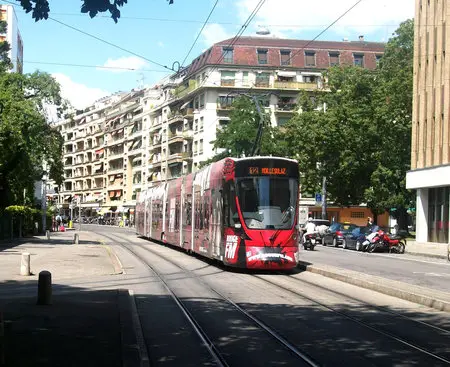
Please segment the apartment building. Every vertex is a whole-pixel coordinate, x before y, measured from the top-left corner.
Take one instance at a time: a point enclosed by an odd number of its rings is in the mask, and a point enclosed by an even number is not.
[[[450,40],[448,36],[447,27],[450,23],[450,8],[447,1],[429,0],[416,0],[416,4],[414,51],[414,73],[411,160],[411,168],[406,177],[406,186],[410,189],[416,189],[416,242],[449,243],[450,173],[450,123],[449,118],[450,98],[450,65],[446,51],[450,46]]]
[[[16,72],[23,73],[23,43],[18,26],[18,20],[16,14],[12,5],[4,5],[0,4],[0,20],[5,21],[7,24],[6,34],[0,34],[0,42],[7,41],[10,46],[10,51],[8,52],[8,56],[11,61],[13,65],[12,72]]]
[[[155,92],[150,89],[120,93],[104,98],[82,111],[78,111],[75,115],[57,124],[56,127],[64,137],[64,182],[59,194],[59,205],[67,215],[70,208],[84,209],[84,215],[90,216],[93,212],[123,212],[135,206],[136,197],[142,188],[146,173],[145,169],[149,151],[147,135],[148,125],[148,116]]]
[[[349,64],[374,69],[384,50],[384,44],[380,43],[366,42],[361,35],[359,40],[354,42],[341,42],[313,41],[256,37],[242,37],[230,48],[231,40],[225,40],[216,44],[193,60],[188,67],[176,75],[162,87],[163,102],[152,110],[150,120],[153,145],[149,179],[152,183],[172,178],[195,170],[201,162],[217,154],[211,143],[216,137],[216,131],[227,124],[232,101],[241,93],[261,94],[260,102],[269,114],[273,126],[285,124],[296,112],[296,100],[300,90],[317,90],[323,87],[322,73],[328,66]]]

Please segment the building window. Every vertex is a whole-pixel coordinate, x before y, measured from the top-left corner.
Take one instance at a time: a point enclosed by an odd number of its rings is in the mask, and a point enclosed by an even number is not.
[[[336,66],[340,64],[339,59],[339,53],[335,52],[330,52],[329,55],[330,62],[330,66]]]
[[[382,56],[381,54],[377,54],[376,57],[376,63],[378,66],[381,60]]]
[[[194,132],[197,132],[198,126],[198,119],[195,119],[194,122]]]
[[[350,215],[351,218],[363,218],[365,217],[365,213],[363,211],[359,211],[355,212],[352,211]]]
[[[308,83],[317,83],[318,76],[314,75],[303,75],[303,82]]]
[[[268,73],[257,73],[256,75],[255,86],[258,87],[269,87],[270,78],[270,74]]]
[[[219,108],[223,108],[224,109],[230,108],[233,102],[235,97],[233,96],[219,96],[218,100]]]
[[[235,84],[235,72],[231,71],[221,71],[221,86],[234,86]]]
[[[316,66],[315,53],[314,51],[306,51],[305,54],[305,66]]]
[[[204,117],[200,117],[199,124],[199,131],[203,131],[204,121]]]
[[[440,188],[432,188],[428,189],[428,242],[448,243],[449,237],[449,211],[450,187],[442,187]]]
[[[284,126],[290,119],[290,117],[278,117],[277,122],[277,126]]]
[[[281,61],[281,65],[283,66],[287,66],[291,64],[291,51],[289,50],[282,50],[280,51]]]
[[[203,152],[203,139],[200,139],[199,144],[199,154],[202,154]]]
[[[223,48],[222,52],[223,60],[224,63],[233,63],[233,49],[231,48]]]
[[[242,86],[249,86],[249,72],[247,71],[243,71],[242,84]]]
[[[193,151],[194,155],[197,155],[198,149],[198,141],[195,141],[194,143],[194,147]]]
[[[201,94],[199,97],[199,108],[201,109],[205,107],[205,94]]]
[[[266,65],[268,62],[268,58],[267,53],[268,55],[268,50],[263,50],[259,49],[257,50],[258,64],[262,65]]]
[[[354,65],[357,66],[364,67],[364,55],[362,54],[353,54],[354,60]]]

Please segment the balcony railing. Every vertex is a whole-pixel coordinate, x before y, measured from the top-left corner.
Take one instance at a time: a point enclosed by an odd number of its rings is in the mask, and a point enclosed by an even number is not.
[[[193,152],[191,151],[187,151],[189,152],[183,152],[182,155],[183,160],[191,160],[193,156]]]
[[[183,85],[176,88],[175,89],[174,94],[175,98],[182,98],[192,92],[197,88],[197,82],[194,80],[189,80],[188,85],[189,86]]]
[[[169,125],[174,123],[177,122],[183,122],[183,118],[182,114],[178,111],[174,111],[176,112],[172,113],[168,119],[168,123]]]
[[[296,103],[290,102],[279,102],[277,105],[276,110],[280,112],[292,112],[294,111],[296,107]]]
[[[283,89],[302,90],[306,90],[317,89],[318,87],[317,81],[313,83],[297,82],[296,82],[274,81],[274,88],[277,89]]]
[[[182,111],[183,117],[186,118],[193,118],[194,114],[194,109],[192,108],[186,108],[186,109]]]
[[[174,153],[169,156],[168,158],[168,162],[172,162],[170,163],[177,162],[181,162],[183,158],[183,153],[181,152],[177,152],[179,153]]]
[[[221,79],[221,86],[235,86],[235,80],[233,79]]]

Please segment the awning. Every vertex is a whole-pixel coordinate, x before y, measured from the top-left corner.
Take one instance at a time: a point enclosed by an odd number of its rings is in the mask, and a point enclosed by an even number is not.
[[[181,106],[180,109],[183,109],[187,107],[192,101],[193,100],[190,100],[188,101]]]
[[[91,202],[93,203],[81,203],[80,207],[81,206],[83,208],[99,208],[100,206],[100,204],[96,202]]]
[[[133,158],[132,162],[134,163],[138,161],[142,161],[142,157],[140,156]]]
[[[115,193],[117,192],[113,191],[109,191],[109,196],[110,198],[114,198],[115,197]]]
[[[122,190],[116,190],[115,195],[117,197],[121,197],[122,195]]]
[[[100,155],[98,154],[103,154],[104,152],[104,148],[102,148],[97,150],[96,149],[95,154]]]
[[[294,77],[298,74],[294,71],[277,71],[277,73],[279,76],[288,77]]]
[[[116,177],[115,175],[111,175],[109,178],[110,182],[114,182]]]
[[[83,118],[77,123],[80,124],[81,124],[85,122],[86,120],[85,116],[84,118]]]

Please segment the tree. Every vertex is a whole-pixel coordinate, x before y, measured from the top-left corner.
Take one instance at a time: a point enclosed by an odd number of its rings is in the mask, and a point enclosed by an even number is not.
[[[60,133],[54,129],[47,123],[44,112],[44,104],[49,103],[61,108],[63,104],[58,83],[48,74],[39,72],[25,75],[17,73],[10,73],[2,72],[0,76],[0,188],[0,207],[4,207],[10,204],[24,204],[24,189],[28,195],[28,202],[32,202],[34,191],[34,182],[41,179],[43,172],[43,161],[47,162],[49,169],[49,178],[55,180],[57,185],[61,185],[63,178],[62,151],[63,139]]]
[[[330,199],[341,205],[359,204],[365,202],[375,215],[395,207],[393,214],[399,219],[399,227],[406,228],[406,210],[412,201],[412,193],[405,188],[405,175],[410,166],[410,150],[412,109],[413,21],[409,20],[401,24],[387,44],[385,52],[377,70],[369,70],[351,66],[333,67],[324,73],[328,91],[313,96],[318,106],[325,102],[327,112],[316,110],[308,101],[311,95],[301,94],[299,103],[303,111],[286,125],[276,131],[277,140],[285,140],[285,144],[280,146],[281,153],[299,160],[303,188],[310,192],[319,191],[322,175],[327,177],[327,188]]]
[[[8,53],[10,49],[10,45],[5,41],[1,42],[0,40],[0,73],[5,71],[11,68],[11,62],[8,56]],[[7,29],[7,23],[4,21],[0,20],[0,34],[5,34]]]
[[[225,157],[226,156],[237,157],[250,156],[257,136],[260,119],[255,102],[250,98],[246,96],[240,96],[234,100],[230,114],[230,120],[228,124],[221,129],[217,130],[216,140],[213,143],[214,149],[225,149]],[[272,128],[270,124],[268,116],[263,112],[264,119],[263,124],[263,131],[260,155],[272,153],[274,147],[272,136]],[[214,157],[211,161],[219,160],[224,154],[222,152],[218,157]]]
[[[387,44],[384,55],[381,60],[377,80],[377,97],[374,101],[377,115],[377,132],[380,137],[379,144],[380,153],[371,177],[371,184],[365,193],[365,200],[375,213],[391,208],[395,209],[392,213],[398,220],[400,228],[407,229],[407,210],[414,199],[413,193],[406,189],[406,173],[410,168],[412,105],[413,82],[414,32],[414,20],[407,20],[401,24]]]
[[[128,0],[82,0],[81,13],[88,13],[91,18],[95,17],[99,13],[110,11],[109,12],[116,23],[120,17],[120,12],[119,8],[127,4]],[[48,18],[50,10],[49,0],[17,0],[27,13],[32,12],[32,18],[37,21]],[[173,4],[173,0],[167,0],[169,4]]]

